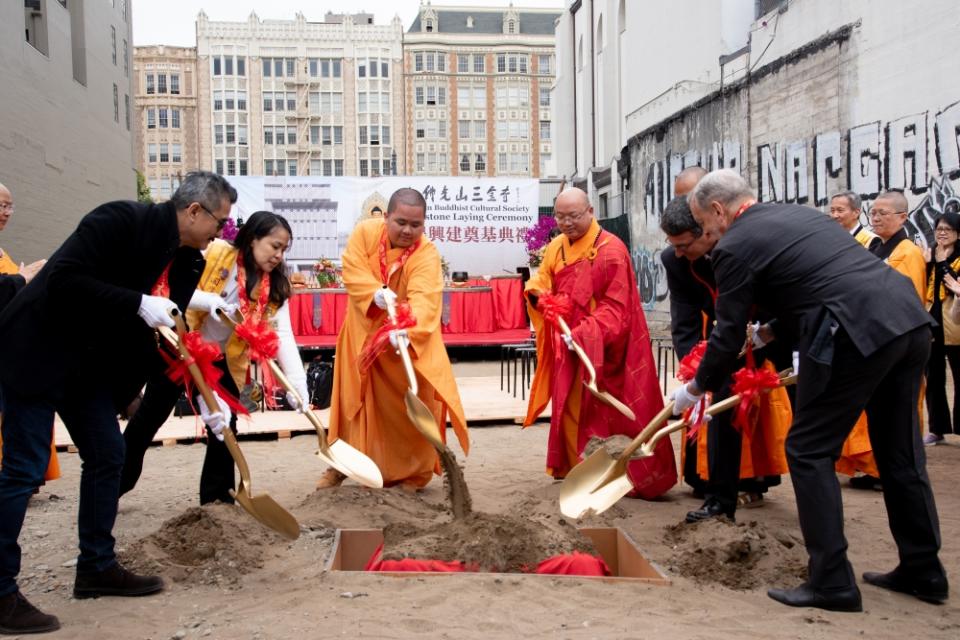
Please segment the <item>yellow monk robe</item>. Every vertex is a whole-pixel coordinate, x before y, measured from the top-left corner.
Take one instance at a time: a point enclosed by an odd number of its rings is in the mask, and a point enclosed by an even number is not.
[[[386,486],[404,484],[414,487],[426,486],[434,473],[440,473],[439,459],[434,448],[409,420],[404,401],[408,385],[402,361],[393,348],[388,347],[364,374],[359,370],[358,359],[365,343],[384,323],[387,314],[373,303],[374,293],[384,285],[380,273],[379,245],[383,237],[388,246],[387,263],[392,265],[403,253],[403,249],[389,247],[384,219],[378,218],[360,222],[351,235],[342,258],[344,283],[349,299],[346,315],[337,342],[328,440],[342,439],[371,458],[380,468]],[[418,396],[432,412],[440,426],[445,426],[448,413],[462,450],[469,454],[469,441],[466,422],[451,365],[442,341],[441,324],[443,282],[439,251],[426,237],[421,237],[420,244],[403,266],[391,276],[389,286],[397,294],[399,302],[409,302],[417,325],[407,329],[418,386]],[[440,431],[446,441],[446,429]]]
[[[862,413],[844,444],[840,458],[836,463],[835,467],[838,472],[852,476],[858,471],[874,477],[880,477],[872,451],[872,445],[869,439],[866,413]],[[927,293],[926,276],[926,263],[918,246],[908,239],[900,241],[886,260],[891,267],[911,280],[919,298],[923,302]],[[921,411],[924,393],[921,387],[919,411]]]
[[[783,475],[789,473],[785,450],[785,442],[792,420],[793,414],[788,394],[783,386],[762,394],[755,401],[756,413],[752,429],[744,430],[741,434],[741,452],[739,478],[743,479]],[[697,433],[697,474],[705,480],[709,480],[708,443],[707,433],[711,426],[711,422],[705,422]],[[775,366],[767,360],[761,367],[776,373]]]
[[[55,441],[51,438],[51,454],[49,463],[44,478],[45,481],[55,480],[59,478],[61,474],[56,449]],[[19,267],[4,250],[0,250],[0,274],[5,275],[13,275],[19,273]],[[0,435],[0,464],[2,464],[2,435]],[[2,414],[0,414],[0,425],[2,425]]]

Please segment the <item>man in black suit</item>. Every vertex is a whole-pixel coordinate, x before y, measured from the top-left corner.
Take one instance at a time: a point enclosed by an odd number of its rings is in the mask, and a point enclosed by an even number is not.
[[[13,299],[0,316],[0,384],[6,404],[3,427],[4,462],[0,474],[0,633],[33,633],[59,629],[57,617],[40,612],[20,594],[16,582],[21,556],[17,542],[32,489],[40,484],[48,462],[54,413],[59,413],[82,459],[78,522],[79,548],[74,594],[77,598],[144,595],[162,590],[162,579],[133,575],[117,563],[112,532],[117,510],[119,481],[125,450],[117,419],[118,410],[126,406],[151,374],[164,369],[153,328],[173,325],[170,310],[185,309],[205,265],[200,252],[217,234],[228,217],[237,192],[219,175],[202,172],[189,174],[170,202],[158,205],[121,201],[101,205],[85,216],[36,277]]]
[[[695,379],[675,392],[677,412],[693,405],[704,391],[720,389],[729,375],[743,342],[743,328],[755,303],[777,316],[779,332],[795,335],[802,355],[794,419],[786,445],[801,527],[809,555],[809,581],[793,589],[770,589],[770,597],[785,604],[843,611],[862,611],[861,596],[846,554],[841,497],[833,465],[860,412],[867,409],[870,436],[885,489],[884,495],[891,531],[899,549],[900,563],[891,573],[864,573],[864,581],[881,587],[912,594],[929,602],[945,602],[949,585],[938,557],[940,542],[939,524],[918,427],[917,405],[923,370],[930,347],[930,319],[909,281],[860,247],[850,235],[820,212],[800,205],[757,204],[746,182],[734,171],[720,170],[705,176],[689,196],[692,212],[707,236],[719,239],[711,254],[719,293],[715,309],[717,322]]]

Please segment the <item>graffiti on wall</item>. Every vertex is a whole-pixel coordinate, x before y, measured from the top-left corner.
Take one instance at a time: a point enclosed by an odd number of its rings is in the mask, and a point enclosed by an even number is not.
[[[642,303],[646,310],[652,309],[656,303],[665,300],[668,294],[665,269],[659,257],[659,251],[651,251],[641,247],[632,251],[633,266],[637,277],[637,283]]]

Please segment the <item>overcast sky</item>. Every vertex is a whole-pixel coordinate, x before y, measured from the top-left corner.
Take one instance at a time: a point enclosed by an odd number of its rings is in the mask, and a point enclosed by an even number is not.
[[[292,19],[299,10],[309,21],[322,21],[327,11],[344,11],[344,3],[324,0],[137,0],[132,4],[134,44],[138,46],[157,44],[180,46],[195,46],[195,18],[202,8],[211,20],[228,21],[243,21],[254,10],[261,19]],[[351,13],[366,12],[375,14],[375,24],[388,24],[395,14],[400,16],[405,32],[418,14],[420,0],[354,0],[347,4]],[[464,6],[507,7],[511,0],[442,0],[433,2],[434,6]],[[560,8],[569,3],[568,0],[515,0],[516,7]]]

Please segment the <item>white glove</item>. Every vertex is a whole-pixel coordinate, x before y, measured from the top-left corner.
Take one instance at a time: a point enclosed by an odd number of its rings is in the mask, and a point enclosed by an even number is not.
[[[219,406],[219,410],[212,413],[201,396],[198,400],[201,415],[201,419],[219,441],[223,441],[223,437],[222,433],[224,428],[228,428],[232,414],[230,408],[226,403],[216,392],[212,392]]]
[[[798,351],[792,351],[792,360],[793,374],[798,376],[799,372],[799,365],[800,355]]]
[[[388,302],[392,301],[395,305],[397,297],[395,293],[387,287],[382,287],[376,291],[374,295],[374,303],[381,309],[386,310],[388,307]]]
[[[223,322],[216,310],[222,310],[224,314],[231,315],[236,311],[236,305],[228,304],[221,296],[214,293],[197,290],[193,294],[188,305],[189,309],[208,313],[216,322]]]
[[[575,351],[573,337],[566,334],[560,333],[561,337],[563,341],[567,347],[569,351]]]
[[[400,329],[398,330],[393,330],[389,332],[389,338],[390,342],[394,349],[400,350],[398,338],[401,336],[407,339],[407,343],[409,343],[409,338],[406,329]]]
[[[679,415],[688,409],[692,407],[702,398],[703,394],[694,394],[689,391],[687,384],[683,384],[674,391],[670,398],[674,401],[673,415]]]
[[[303,386],[296,389],[296,393],[289,391],[286,394],[286,398],[288,403],[292,409],[302,414],[304,407],[298,399],[298,393],[300,400],[301,398],[306,405],[309,405],[309,395],[307,387]]]
[[[157,328],[163,325],[172,328],[176,325],[170,313],[170,312],[177,309],[177,305],[167,298],[149,295],[143,295],[141,301],[138,314],[150,328]]]
[[[768,342],[761,337],[760,332],[760,322],[755,322],[750,326],[752,330],[751,333],[751,341],[754,349],[759,349],[764,347]]]

